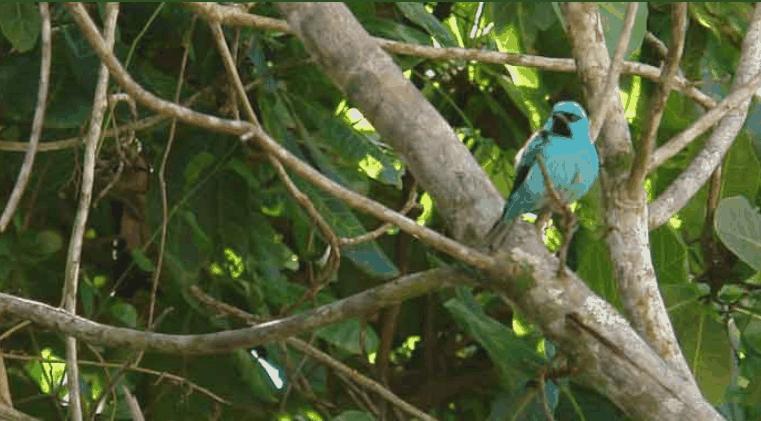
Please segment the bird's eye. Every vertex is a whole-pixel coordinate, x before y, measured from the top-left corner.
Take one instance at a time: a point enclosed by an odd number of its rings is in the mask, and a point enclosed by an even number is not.
[[[581,119],[581,117],[575,114],[569,113],[562,113],[570,123],[575,122]]]

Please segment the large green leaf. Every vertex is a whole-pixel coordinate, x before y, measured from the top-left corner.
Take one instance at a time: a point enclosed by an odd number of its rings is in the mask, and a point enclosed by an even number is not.
[[[0,29],[16,50],[20,52],[26,52],[34,47],[39,36],[41,20],[37,6],[32,2],[0,2]]]
[[[721,403],[724,399],[726,389],[730,382],[732,374],[732,362],[733,354],[725,325],[719,321],[719,316],[714,308],[700,299],[708,292],[704,285],[699,285],[688,283],[663,285],[662,290],[669,314],[685,357],[703,393],[709,401],[715,404]]]
[[[513,331],[503,324],[487,315],[468,289],[458,287],[456,297],[447,301],[443,304],[458,324],[484,348],[497,368],[503,385],[510,391],[516,390],[530,379],[534,378],[545,362],[544,359],[528,341],[517,336]]]
[[[715,218],[715,228],[718,235],[726,247],[747,264],[756,270],[761,272],[761,215],[758,210],[753,208],[746,198],[741,196],[737,196],[721,200],[717,208]]]

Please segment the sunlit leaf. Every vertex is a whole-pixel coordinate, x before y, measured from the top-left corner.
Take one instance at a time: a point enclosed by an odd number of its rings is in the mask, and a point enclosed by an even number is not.
[[[26,52],[34,47],[39,36],[40,31],[41,19],[37,6],[33,3],[21,2],[0,2],[0,28],[5,36],[11,43],[16,50],[20,52]]]

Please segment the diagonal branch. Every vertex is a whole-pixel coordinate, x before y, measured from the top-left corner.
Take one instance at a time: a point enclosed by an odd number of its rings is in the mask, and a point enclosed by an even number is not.
[[[619,88],[619,79],[624,57],[629,45],[632,31],[636,16],[638,6],[638,2],[628,2],[623,25],[615,51],[608,72],[604,87],[600,96],[592,111],[590,126],[590,136],[593,142],[597,139],[601,128],[607,117],[610,109],[610,103],[614,101],[620,101]]]
[[[319,212],[308,196],[301,191],[291,179],[282,164],[272,154],[268,154],[268,159],[275,169],[279,177],[296,202],[300,205],[315,224],[329,246],[329,254],[326,266],[313,287],[322,287],[338,270],[341,258],[340,250],[341,245],[337,236],[331,227]],[[235,64],[233,56],[226,42],[222,28],[219,22],[211,21],[209,25],[221,56],[229,79],[237,96],[239,102],[243,105],[247,120],[257,128],[261,130],[261,126],[251,104]],[[312,290],[310,294],[314,294],[318,291]]]
[[[671,22],[672,28],[672,45],[666,56],[658,87],[650,103],[648,119],[643,131],[640,149],[635,155],[633,165],[629,179],[629,190],[644,189],[643,183],[646,176],[652,153],[655,146],[656,136],[673,83],[673,79],[676,77],[683,51],[688,22],[687,15],[687,3],[681,2],[673,5]]]
[[[730,113],[742,108],[761,87],[761,72],[758,72],[745,82],[732,89],[731,93],[722,100],[714,107],[700,117],[687,128],[670,139],[654,151],[648,167],[648,171],[652,171],[677,154],[689,144],[723,119]]]
[[[81,187],[78,206],[73,226],[68,249],[62,298],[62,307],[69,313],[76,314],[77,293],[83,241],[92,198],[97,150],[104,116],[107,105],[107,92],[109,77],[107,66],[101,65],[99,71],[87,135],[85,139],[85,148]],[[69,393],[69,408],[72,420],[82,420],[82,406],[80,394],[79,375],[77,360],[77,346],[76,339],[72,337],[66,338],[67,382]],[[105,41],[107,49],[113,49],[119,7],[118,3],[108,3],[106,8],[105,25]]]
[[[51,25],[48,3],[40,3],[39,8],[42,19],[40,75],[37,94],[37,100],[28,147],[17,180],[10,197],[0,218],[0,233],[5,231],[19,204],[30,178],[40,138],[42,133],[46,108],[50,78],[51,56],[52,45],[51,36]]]
[[[725,101],[732,97],[739,99],[742,95],[747,97],[740,102],[737,107],[725,115],[714,129],[703,148],[689,165],[659,197],[649,205],[649,228],[653,229],[665,223],[672,215],[680,210],[707,180],[721,161],[742,128],[748,113],[751,95],[759,88],[754,84],[761,84],[761,4],[756,4],[753,16],[742,44],[740,59],[732,86],[734,91]]]

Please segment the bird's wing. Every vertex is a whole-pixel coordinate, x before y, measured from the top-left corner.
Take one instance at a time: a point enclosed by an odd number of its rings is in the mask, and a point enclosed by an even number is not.
[[[511,195],[518,190],[527,177],[529,170],[536,160],[536,156],[548,140],[547,134],[543,129],[531,136],[526,145],[519,153],[520,157],[518,164],[516,166],[516,176],[510,193],[508,196],[508,202]]]

